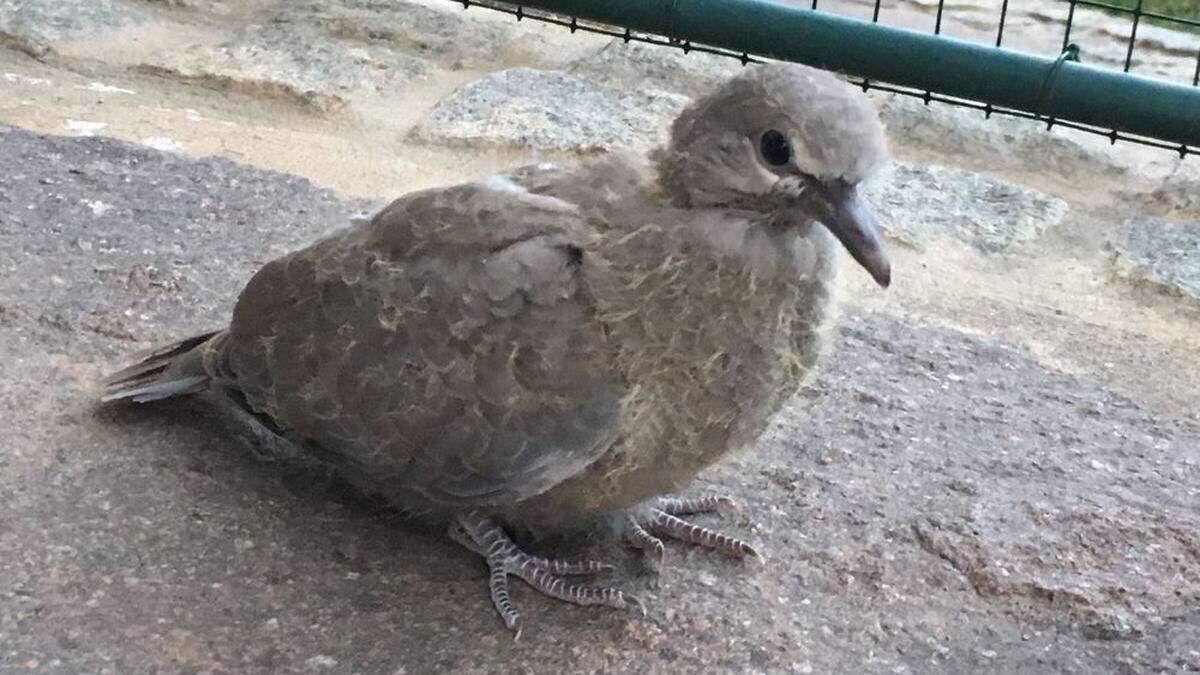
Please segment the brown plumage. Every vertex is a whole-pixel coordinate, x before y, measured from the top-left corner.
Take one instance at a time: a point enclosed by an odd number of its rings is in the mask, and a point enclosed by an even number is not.
[[[620,591],[554,584],[556,575],[576,571],[519,553],[498,526],[551,530],[617,512],[687,486],[695,475],[730,451],[751,443],[814,366],[831,311],[839,241],[885,286],[890,272],[855,186],[885,161],[882,128],[865,98],[829,74],[792,64],[753,67],[680,114],[668,145],[648,159],[615,152],[574,166],[532,166],[476,182],[403,196],[374,217],[265,265],[243,291],[228,329],[169,346],[110,379],[105,399],[148,400],[210,388],[222,391],[272,429],[335,466],[351,481],[414,514],[450,522],[452,536],[488,557],[496,606],[511,627],[517,624],[502,579],[514,573],[553,595],[584,604],[625,605]],[[666,519],[715,507],[713,503],[658,502],[648,522],[640,511],[634,522],[738,553],[753,552],[745,544]]]

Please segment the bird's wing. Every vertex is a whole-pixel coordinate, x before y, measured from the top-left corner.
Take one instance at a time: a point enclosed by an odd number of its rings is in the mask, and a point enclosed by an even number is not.
[[[242,392],[251,408],[402,504],[457,507],[509,503],[541,493],[587,466],[612,444],[624,388],[608,369],[607,347],[582,275],[587,261],[588,229],[573,203],[529,192],[504,176],[475,183],[417,193],[397,200],[372,219],[266,265],[252,280],[238,301],[229,335],[216,362],[223,381]]]

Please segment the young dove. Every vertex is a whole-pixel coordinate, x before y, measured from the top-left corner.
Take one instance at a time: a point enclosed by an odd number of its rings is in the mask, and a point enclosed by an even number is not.
[[[627,607],[635,600],[618,589],[573,584],[564,576],[605,571],[607,564],[550,560],[525,554],[509,537],[510,530],[546,532],[617,517],[628,526],[629,541],[661,560],[664,538],[677,538],[737,555],[756,555],[748,544],[687,522],[681,516],[732,505],[725,497],[671,498],[701,471],[737,448],[752,444],[814,366],[831,318],[839,244],[885,288],[891,272],[858,185],[887,161],[882,126],[865,96],[828,73],[793,64],[751,66],[679,114],[665,147],[646,157],[614,152],[569,166],[536,165],[452,187],[409,193],[377,214],[264,266],[241,293],[229,327],[166,346],[106,381],[104,400],[148,401],[204,391],[221,393],[252,426],[336,467],[350,482],[411,514],[446,524],[452,537],[487,560],[492,601],[508,628],[518,628],[519,616],[508,596],[507,577],[516,575],[546,594],[574,603]]]

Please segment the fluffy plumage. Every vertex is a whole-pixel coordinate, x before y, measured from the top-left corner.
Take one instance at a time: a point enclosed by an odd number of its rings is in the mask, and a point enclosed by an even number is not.
[[[535,165],[463,185],[414,193],[398,199],[372,218],[267,264],[243,290],[228,329],[178,344],[111,382],[106,398],[139,398],[151,383],[155,392],[194,392],[198,383],[221,390],[283,435],[336,466],[356,484],[415,514],[449,520],[472,511],[524,529],[559,528],[684,488],[697,473],[732,450],[751,443],[816,363],[833,305],[839,239],[885,286],[890,274],[855,186],[885,161],[882,128],[863,96],[829,74],[792,64],[753,67],[681,113],[667,145],[648,159],[615,153],[570,166]]]

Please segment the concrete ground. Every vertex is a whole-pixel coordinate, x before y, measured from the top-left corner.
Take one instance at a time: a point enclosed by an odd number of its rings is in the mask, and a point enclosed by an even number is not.
[[[143,407],[97,405],[97,381],[143,347],[224,323],[241,286],[261,264],[413,188],[452,182],[535,158],[568,160],[589,143],[646,143],[656,119],[540,128],[549,150],[456,106],[464,84],[492,93],[492,71],[534,65],[548,86],[656,81],[647,110],[685,100],[713,71],[645,57],[597,55],[607,44],[419,10],[390,15],[395,34],[355,32],[387,3],[99,2],[63,17],[49,0],[15,9],[0,2],[0,169],[0,418],[8,421],[0,450],[0,673],[393,673],[518,671],[1154,673],[1200,671],[1200,330],[1200,304],[1190,291],[1200,264],[1196,162],[1158,153],[880,99],[899,167],[877,196],[888,220],[896,282],[885,294],[848,269],[843,318],[818,378],[789,404],[757,449],[703,475],[696,491],[730,493],[747,509],[744,521],[710,522],[749,539],[768,559],[759,566],[673,545],[660,580],[632,553],[602,539],[546,543],[542,552],[590,554],[620,564],[613,581],[647,601],[647,615],[570,607],[515,585],[527,628],[515,643],[490,608],[479,558],[313,472],[255,461],[238,429],[195,399]],[[414,132],[440,119],[479,136],[466,146]],[[438,25],[507,47],[480,54],[438,34]],[[431,39],[413,45],[401,17]],[[300,35],[254,32],[253,25],[284,27]],[[512,113],[535,116],[537,100]]]

